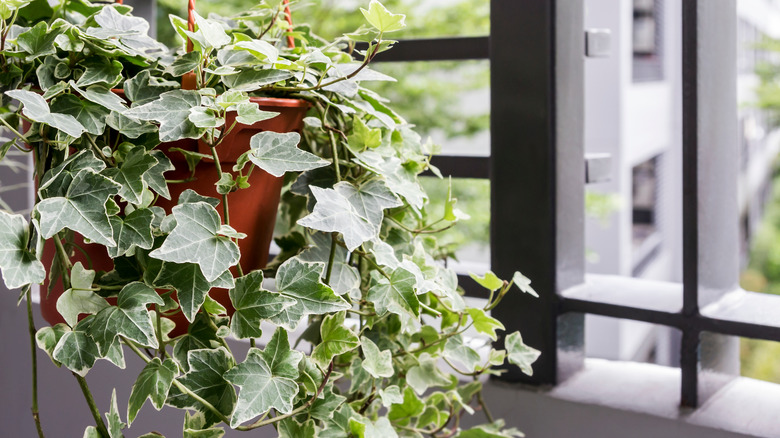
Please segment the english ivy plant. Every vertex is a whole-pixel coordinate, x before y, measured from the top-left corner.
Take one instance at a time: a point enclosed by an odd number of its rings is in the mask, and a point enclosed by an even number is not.
[[[35,206],[29,217],[0,210],[0,271],[7,288],[21,288],[31,318],[31,286],[48,281],[42,295],[61,285],[56,307],[65,322],[38,330],[34,339],[56,365],[70,369],[78,379],[95,421],[84,437],[118,438],[150,401],[155,410],[167,406],[185,410],[184,437],[221,437],[226,427],[242,431],[273,426],[282,437],[508,437],[520,434],[492,417],[483,400],[480,376],[497,375],[509,363],[530,374],[539,352],[524,344],[519,333],[503,334],[504,326],[489,314],[508,292],[536,294],[520,272],[507,282],[490,273],[474,279],[489,291],[489,299],[475,306],[463,299],[455,273],[446,267],[447,251],[437,246],[436,234],[464,217],[449,194],[443,211],[432,212],[417,177],[426,170],[439,173],[429,162],[438,147],[425,141],[366,82],[394,80],[368,67],[374,57],[394,44],[386,36],[404,27],[404,15],[391,13],[377,0],[360,9],[366,25],[333,41],[322,40],[305,23],[289,28],[281,1],[264,1],[251,10],[231,18],[194,16],[193,30],[179,16],[170,19],[183,44],[173,52],[147,35],[149,25],[123,5],[95,5],[85,0],[0,0],[0,86],[2,90],[0,121],[16,138],[0,147],[0,159],[13,147],[32,154],[37,185]],[[228,193],[251,189],[248,176],[261,170],[285,180],[277,227],[279,254],[264,270],[241,272],[239,241],[247,237],[229,225]],[[304,99],[311,107],[302,132],[256,134],[231,170],[224,170],[219,159],[223,141],[237,127],[275,118],[277,113],[262,110],[250,96]],[[120,412],[114,394],[104,421],[84,377],[99,359],[123,368],[128,351],[146,362],[131,389],[127,412]],[[213,161],[219,173],[218,200],[187,189],[168,212],[158,205],[180,181],[165,179],[175,153],[183,153],[191,169],[203,158]],[[114,268],[105,272],[72,258],[83,250],[81,241],[105,247]],[[211,154],[163,146],[184,139],[199,139]],[[481,409],[488,420],[482,427],[462,428],[461,417]],[[246,358],[233,355],[228,339],[250,343]],[[228,289],[230,310],[208,295],[213,289]],[[56,249],[54,258],[44,264],[43,247],[46,240]],[[36,426],[43,435],[33,387]],[[490,347],[502,335],[505,350]]]

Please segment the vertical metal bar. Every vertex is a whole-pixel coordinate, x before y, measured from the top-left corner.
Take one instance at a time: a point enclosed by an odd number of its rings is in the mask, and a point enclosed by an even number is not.
[[[538,299],[519,293],[511,293],[493,313],[507,326],[506,334],[520,329],[526,343],[542,351],[542,357],[535,363],[533,378],[523,375],[516,367],[503,375],[505,380],[538,383],[556,383],[560,357],[575,358],[573,363],[562,368],[575,369],[582,353],[582,317],[564,316],[558,327],[558,291],[582,281],[584,258],[583,216],[584,212],[583,117],[583,6],[581,0],[541,0],[535,1],[491,0],[491,63],[491,267],[501,278],[510,278],[517,269],[530,278],[540,295]],[[567,334],[559,344],[559,333]],[[566,350],[559,356],[559,346]]]
[[[682,90],[683,124],[682,129],[683,143],[683,258],[683,316],[692,317],[698,314],[698,176],[698,14],[699,0],[682,0]],[[698,352],[698,333],[686,328],[683,332],[683,340],[681,350],[681,405],[695,407],[697,403]]]

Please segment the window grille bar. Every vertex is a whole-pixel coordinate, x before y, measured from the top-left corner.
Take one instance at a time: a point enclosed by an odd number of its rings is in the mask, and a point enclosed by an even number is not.
[[[470,60],[489,59],[489,36],[479,37],[453,37],[400,40],[391,50],[378,54],[373,62],[402,62],[425,61]],[[360,50],[367,49],[367,44],[363,43],[355,46]]]

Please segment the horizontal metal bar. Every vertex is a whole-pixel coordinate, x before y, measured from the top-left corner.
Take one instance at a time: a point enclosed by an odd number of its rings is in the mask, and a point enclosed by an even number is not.
[[[459,156],[449,156],[439,155],[432,157],[431,163],[439,169],[443,175],[458,178],[480,178],[485,179],[489,178],[489,157]],[[427,171],[422,175],[427,176],[433,176],[433,172]]]
[[[573,287],[562,292],[563,301],[580,302],[590,302],[607,304],[623,308],[665,313],[670,314],[677,313],[681,310],[682,294],[682,285],[678,283],[646,280],[628,277],[609,275],[601,275],[587,274],[583,284]]]
[[[481,37],[453,37],[399,40],[391,50],[380,53],[374,58],[373,62],[395,62],[460,60],[489,59],[489,37],[483,36]],[[364,51],[367,47],[367,43],[358,43],[355,48]]]
[[[780,296],[776,295],[737,290],[727,294],[714,303],[701,310],[701,330],[730,335],[763,339],[767,340],[780,341]]]

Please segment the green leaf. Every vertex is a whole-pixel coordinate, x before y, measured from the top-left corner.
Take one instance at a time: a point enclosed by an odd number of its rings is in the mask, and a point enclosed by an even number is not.
[[[267,69],[253,70],[243,70],[236,74],[222,76],[221,80],[228,88],[239,91],[244,91],[249,92],[254,91],[264,86],[289,79],[293,77],[293,73],[285,70]]]
[[[24,90],[11,90],[4,93],[14,99],[18,100],[24,105],[23,114],[34,121],[46,124],[67,134],[73,137],[80,137],[82,133],[86,130],[76,118],[68,114],[52,113],[46,101],[39,94]]]
[[[132,78],[125,81],[123,85],[124,90],[127,97],[133,104],[136,107],[158,100],[163,93],[177,89],[180,85],[179,83],[165,80],[156,76],[151,76],[150,70],[144,70]]]
[[[116,216],[109,217],[113,230],[113,237],[116,243],[115,247],[106,248],[110,257],[115,258],[127,254],[136,248],[151,249],[154,242],[151,226],[154,219],[154,214],[152,210],[144,208],[135,210],[124,217]]]
[[[236,385],[240,388],[238,401],[231,418],[231,427],[235,427],[273,408],[278,410],[282,414],[289,413],[292,409],[294,399],[298,391],[298,386],[294,379],[298,378],[298,365],[304,354],[291,349],[287,337],[287,332],[279,327],[264,351],[254,348],[250,348],[245,361],[225,373],[225,379]]]
[[[406,387],[403,394],[403,402],[401,403],[392,405],[388,414],[388,419],[392,421],[407,419],[421,415],[424,411],[425,405],[415,393],[411,387]]]
[[[357,418],[350,418],[349,423],[350,431],[358,438],[398,438],[398,436],[387,417],[380,417],[377,421],[373,423],[367,418],[362,418],[362,420],[358,420]]]
[[[236,279],[236,287],[230,290],[229,295],[235,310],[231,319],[231,329],[236,338],[256,338],[262,335],[260,327],[261,321],[268,319],[280,313],[283,309],[297,302],[280,294],[267,291],[262,288],[263,276],[262,271],[253,271],[243,277]]]
[[[279,438],[315,438],[317,434],[314,421],[311,419],[301,424],[291,418],[283,420],[279,423]]]
[[[348,136],[348,143],[350,148],[358,152],[368,148],[374,148],[379,147],[382,143],[382,136],[381,129],[377,128],[370,129],[360,117],[354,117],[353,126],[353,133]]]
[[[158,160],[150,154],[142,147],[136,145],[127,155],[119,168],[110,168],[105,170],[103,174],[111,178],[122,186],[119,191],[119,195],[128,202],[137,205],[141,204],[143,191],[147,187],[143,175],[158,164]]]
[[[117,306],[110,306],[100,311],[94,318],[89,328],[89,332],[103,356],[117,336],[123,336],[147,347],[158,348],[159,344],[156,337],[152,320],[147,308],[148,304],[164,305],[164,302],[154,289],[140,282],[133,282],[124,286],[117,296]]]
[[[405,22],[405,15],[401,14],[396,14],[390,13],[378,0],[371,0],[368,10],[361,8],[361,12],[369,23],[380,32],[391,32],[400,30],[406,27]]]
[[[252,136],[250,143],[251,151],[248,157],[253,163],[270,174],[278,177],[283,176],[286,171],[304,171],[326,166],[331,163],[308,152],[298,149],[297,145],[300,141],[300,136],[297,132],[279,133],[268,131],[264,131]]]
[[[169,142],[185,138],[198,138],[205,132],[190,121],[189,116],[192,108],[201,106],[201,96],[197,91],[187,90],[175,90],[162,93],[159,99],[140,106],[136,106],[125,112],[125,116],[142,120],[150,120],[159,123],[159,136],[161,142]]]
[[[379,175],[383,176],[386,184],[389,189],[398,196],[403,197],[412,206],[418,210],[422,208],[427,196],[416,179],[416,174],[413,170],[407,169],[398,157],[383,157],[374,151],[367,151],[357,155],[356,160],[361,164]]]
[[[78,323],[73,330],[66,333],[60,338],[53,352],[53,358],[64,365],[70,370],[84,377],[93,366],[95,362],[100,355],[96,344],[92,338],[85,332],[85,327],[88,327],[93,317],[88,317]]]
[[[117,246],[113,236],[113,231],[106,208],[106,203],[110,197],[117,194],[120,189],[119,184],[86,168],[78,172],[69,186],[64,196],[43,199],[36,207],[41,217],[40,223],[42,236],[48,239],[64,228],[68,228],[81,234],[88,239],[109,247]]]
[[[76,84],[71,80],[70,85],[87,100],[99,105],[108,110],[119,113],[123,113],[127,108],[123,99],[112,91],[108,86],[102,85],[92,85],[83,90],[78,88]]]
[[[176,58],[172,64],[165,70],[173,76],[179,77],[194,70],[201,62],[201,53],[196,51],[192,51]]]
[[[321,341],[315,348],[310,357],[323,369],[327,368],[333,357],[353,350],[360,345],[360,341],[357,336],[350,330],[344,326],[345,314],[343,311],[333,315],[326,315],[320,327]]]
[[[328,232],[339,232],[344,236],[344,240],[348,250],[352,251],[365,242],[377,238],[384,213],[385,208],[397,207],[401,204],[380,180],[372,180],[358,188],[345,181],[339,182],[331,189],[325,189],[314,186],[309,186],[317,201],[313,211],[310,215],[298,220],[298,224],[316,230]]]
[[[5,286],[9,289],[14,289],[31,284],[38,284],[44,281],[46,273],[43,265],[28,249],[28,224],[22,215],[6,213],[0,210],[0,268]]]
[[[35,337],[36,339],[36,343],[41,350],[45,351],[55,365],[59,367],[61,364],[53,358],[54,350],[60,340],[66,333],[70,332],[70,327],[62,323],[60,323],[53,326],[45,326],[38,330]]]
[[[12,16],[14,11],[16,11],[24,7],[29,4],[32,0],[2,0],[0,3],[0,19],[6,20]]]
[[[67,114],[72,116],[90,133],[96,135],[101,135],[105,130],[106,118],[109,114],[109,110],[100,105],[94,103],[87,100],[83,100],[72,94],[65,94],[54,99],[51,105],[51,110],[56,113]]]
[[[282,325],[293,330],[304,316],[312,314],[317,315],[345,310],[350,307],[349,303],[339,296],[335,294],[333,290],[321,281],[322,274],[325,265],[320,263],[305,262],[294,256],[288,260],[279,267],[276,276],[276,287],[283,296],[295,300],[295,304],[282,310],[279,314],[271,318],[272,322]]]
[[[512,280],[515,285],[523,292],[527,293],[533,296],[538,298],[537,292],[530,286],[531,280],[526,277],[520,272],[516,271],[513,276]]]
[[[187,355],[188,373],[176,379],[182,384],[215,407],[225,416],[230,416],[235,404],[236,397],[234,386],[223,377],[234,365],[232,357],[224,348],[220,347],[216,349],[208,349],[190,350]],[[170,390],[166,403],[182,409],[191,408],[204,412],[206,418],[203,428],[220,421],[217,416],[188,395],[183,393],[174,386]]]
[[[115,86],[123,79],[121,73],[123,68],[121,63],[117,60],[110,60],[106,58],[90,57],[79,65],[85,67],[85,71],[76,82],[77,87],[84,87],[96,84],[103,84],[110,88]]]
[[[218,235],[221,223],[219,216],[212,206],[203,202],[198,203],[178,205],[171,210],[176,221],[176,226],[171,234],[165,240],[162,246],[148,254],[152,257],[165,261],[180,263],[197,263],[207,281],[213,281],[229,268],[238,262],[240,254],[238,247],[233,241],[228,238]]]
[[[420,309],[420,304],[415,292],[416,278],[414,274],[403,268],[398,268],[391,274],[389,279],[381,276],[369,290],[367,300],[373,303],[378,314],[383,315],[388,311],[399,315],[408,314],[418,317]]]
[[[105,414],[107,422],[107,427],[109,434],[109,438],[124,438],[124,437],[121,431],[126,425],[126,424],[122,422],[119,415],[117,402],[116,397],[116,389],[113,389],[110,405],[110,411]]]
[[[252,102],[248,102],[244,103],[241,103],[236,106],[237,115],[235,120],[239,123],[246,125],[252,125],[261,121],[272,119],[280,115],[277,112],[265,111],[259,109],[259,104]]]
[[[503,281],[496,276],[493,272],[489,271],[482,277],[472,273],[469,274],[472,279],[482,286],[491,291],[495,291],[503,286]]]
[[[364,369],[375,378],[379,378],[383,377],[387,378],[392,377],[395,373],[392,363],[392,352],[388,350],[381,351],[371,340],[365,337],[361,337],[360,342],[364,358],[365,358],[362,364]]]
[[[178,369],[175,363],[171,359],[167,359],[163,362],[158,358],[154,357],[143,369],[136,380],[132,388],[128,404],[127,418],[131,425],[147,398],[150,399],[154,407],[159,411],[163,407],[173,380],[177,373]]]
[[[359,294],[360,284],[360,275],[358,270],[349,264],[349,252],[337,242],[333,242],[331,236],[325,233],[316,233],[311,236],[314,245],[302,252],[299,257],[302,261],[328,263],[330,259],[330,253],[332,244],[336,246],[333,260],[333,265],[331,269],[329,285],[337,295],[354,294]],[[323,280],[327,274],[323,271]]]
[[[333,392],[333,384],[329,382],[322,391],[322,398],[317,398],[312,404],[308,412],[311,417],[318,420],[325,421],[332,418],[334,414],[342,404],[346,401],[346,397]]]
[[[32,28],[20,34],[17,38],[17,46],[30,55],[26,58],[30,61],[44,55],[54,54],[56,51],[54,43],[56,38],[61,32],[60,30],[49,30],[46,22],[40,21]]]
[[[497,339],[496,332],[497,329],[504,330],[505,328],[501,322],[487,315],[482,309],[476,308],[467,308],[466,310],[471,317],[475,328],[478,332],[486,334],[494,341]]]
[[[522,337],[519,332],[514,332],[505,337],[505,342],[504,342],[507,353],[507,358],[510,363],[520,367],[521,371],[530,376],[534,375],[532,365],[541,354],[540,351],[528,346],[523,343]]]
[[[149,122],[142,122],[132,119],[114,111],[112,111],[105,121],[107,125],[129,138],[134,139],[139,137],[144,134],[157,131],[157,127],[153,124]]]
[[[229,271],[224,271],[222,275],[212,282],[208,281],[202,273],[200,268],[197,264],[189,263],[180,264],[178,263],[164,262],[158,275],[153,282],[156,287],[173,287],[177,292],[177,297],[183,312],[188,321],[194,321],[198,311],[203,304],[207,294],[212,287],[233,288],[233,280]]]

